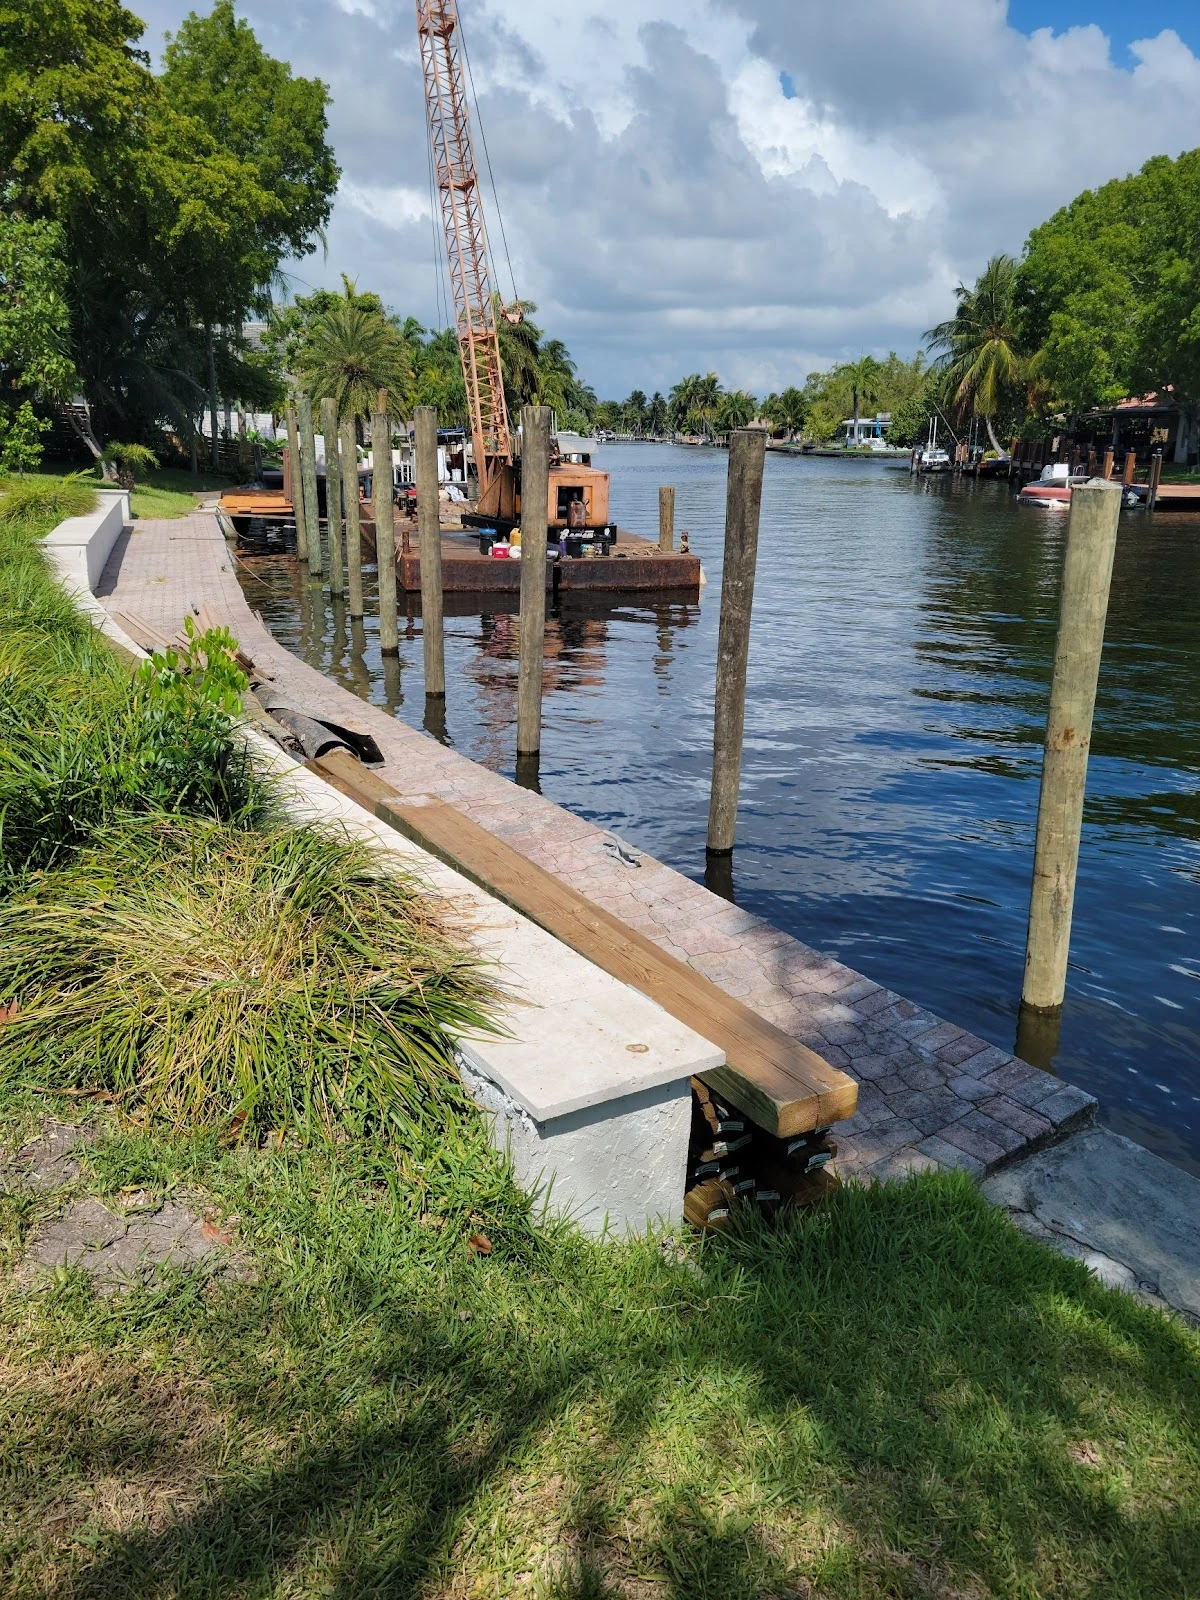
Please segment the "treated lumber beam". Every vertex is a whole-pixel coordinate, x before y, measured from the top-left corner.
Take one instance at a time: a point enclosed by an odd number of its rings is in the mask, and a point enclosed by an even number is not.
[[[339,789],[409,839],[615,977],[656,1001],[668,1014],[687,1024],[725,1052],[728,1064],[703,1075],[705,1081],[760,1126],[779,1137],[791,1137],[854,1115],[858,1097],[855,1081],[618,918],[599,907],[443,801],[411,802],[344,752],[332,752],[307,764]]]

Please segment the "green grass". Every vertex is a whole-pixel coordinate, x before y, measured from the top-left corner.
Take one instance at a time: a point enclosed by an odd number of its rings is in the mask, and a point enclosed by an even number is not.
[[[451,1122],[439,1143],[388,1158],[374,1146],[228,1153],[213,1136],[174,1141],[114,1127],[88,1158],[87,1186],[100,1193],[188,1191],[236,1223],[238,1247],[257,1263],[254,1282],[185,1281],[99,1300],[67,1273],[35,1299],[11,1290],[0,1302],[5,1355],[0,1394],[0,1552],[17,1596],[465,1596],[862,1597],[1179,1600],[1200,1592],[1200,1368],[1196,1337],[1019,1235],[957,1175],[841,1195],[822,1212],[733,1241],[592,1245],[565,1227],[537,1227],[470,1119]],[[472,1254],[468,1240],[482,1230],[493,1253]],[[28,1105],[7,1105],[13,1128]]]
[[[213,493],[226,491],[235,480],[226,475],[203,470],[195,474],[183,469],[164,468],[138,477],[131,495],[131,513],[135,519],[183,517],[194,510],[199,500]],[[78,463],[45,462],[40,473],[27,475],[29,479],[56,478],[79,471]]]

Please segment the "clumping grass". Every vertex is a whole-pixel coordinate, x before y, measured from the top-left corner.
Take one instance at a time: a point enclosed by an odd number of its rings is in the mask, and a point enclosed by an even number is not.
[[[194,474],[185,469],[159,468],[138,476],[130,496],[131,513],[135,519],[158,518],[177,518],[193,512],[201,498],[228,489],[233,481],[228,475],[202,470]],[[80,473],[74,464],[45,462],[40,473],[27,475],[26,481],[47,483],[61,480],[64,475],[76,474],[93,487],[110,487],[87,469]]]
[[[442,1120],[466,1106],[448,1039],[483,1026],[494,992],[462,944],[449,937],[431,902],[400,876],[381,876],[369,851],[295,826],[258,831],[210,821],[153,817],[109,826],[104,839],[56,872],[38,874],[0,907],[0,995],[19,998],[20,1014],[5,1027],[1,1077],[54,1089],[106,1091],[123,1107],[184,1128],[218,1124],[258,1137],[266,1128],[409,1139],[415,1121]]]
[[[74,474],[65,477],[51,477],[32,475],[6,480],[0,492],[0,527],[53,526],[65,518],[86,515],[96,508],[96,484],[90,476]]]

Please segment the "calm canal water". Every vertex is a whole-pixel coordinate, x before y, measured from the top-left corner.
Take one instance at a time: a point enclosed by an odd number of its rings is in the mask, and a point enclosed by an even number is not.
[[[748,691],[744,772],[734,888],[738,903],[991,1041],[1011,1049],[1015,1036],[1040,765],[1065,517],[1016,507],[1006,484],[911,479],[887,463],[768,458]],[[1123,517],[1093,742],[1068,994],[1054,1070],[1100,1097],[1105,1121],[1197,1173],[1200,1162],[1200,517],[1132,514]],[[565,608],[549,620],[541,788],[551,798],[694,877],[703,879],[726,463],[724,452],[646,445],[607,446],[597,461],[612,473],[613,512],[622,525],[649,534],[657,525],[657,486],[677,485],[677,526],[689,529],[709,579],[700,604]],[[425,710],[419,617],[402,632],[400,662],[382,664],[373,620],[354,626],[284,558],[242,564],[244,590],[281,642],[364,697],[419,725]],[[448,740],[464,754],[511,776],[515,766],[516,616],[496,611],[447,618]]]

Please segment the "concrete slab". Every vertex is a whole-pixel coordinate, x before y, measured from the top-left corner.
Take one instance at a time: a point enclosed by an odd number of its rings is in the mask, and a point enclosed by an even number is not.
[[[1088,1265],[1104,1281],[1179,1313],[1194,1325],[1200,1325],[1200,1180],[1108,1129],[1091,1128],[1000,1170],[982,1184],[982,1192],[989,1200],[1007,1210],[1019,1227]]]

